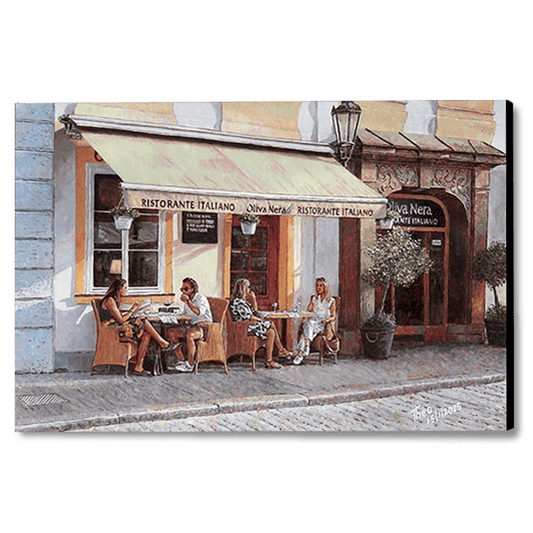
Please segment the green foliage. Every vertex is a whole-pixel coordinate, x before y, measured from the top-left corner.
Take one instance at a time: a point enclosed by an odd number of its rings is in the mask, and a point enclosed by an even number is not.
[[[485,319],[488,321],[498,322],[505,323],[506,321],[506,306],[496,305],[490,307],[487,311]]]
[[[134,219],[140,216],[140,214],[138,210],[133,208],[130,208],[122,206],[117,206],[112,209],[111,208],[110,214],[114,217],[128,216]]]
[[[396,325],[396,321],[394,315],[390,314],[382,313],[375,313],[374,315],[364,322],[364,327],[370,329],[384,330],[389,329],[395,329]]]
[[[487,283],[494,289],[506,282],[506,268],[507,264],[506,249],[506,244],[501,242],[495,242],[488,248],[479,252],[474,256],[472,274],[474,279],[478,281],[483,281]]]
[[[246,212],[244,213],[238,217],[240,222],[241,221],[245,221],[259,223],[260,219],[258,215],[256,215],[253,213]]]
[[[408,287],[433,266],[428,251],[424,249],[421,243],[413,238],[409,232],[400,227],[395,227],[384,235],[379,236],[375,244],[365,251],[371,262],[370,266],[363,272],[362,279],[367,283],[375,287],[380,286],[385,288],[382,302],[379,308],[382,313],[387,291],[391,285]]]
[[[476,253],[473,260],[472,274],[473,280],[485,282],[489,285],[493,292],[495,300],[496,307],[500,307],[500,305],[497,291],[497,287],[503,285],[506,281],[506,269],[507,265],[506,248],[506,244],[501,242],[495,242],[486,249]]]

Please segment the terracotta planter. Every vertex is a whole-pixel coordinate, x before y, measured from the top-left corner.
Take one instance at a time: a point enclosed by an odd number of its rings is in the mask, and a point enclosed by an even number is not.
[[[506,347],[506,322],[498,320],[489,320],[485,319],[485,327],[488,341],[490,345],[502,347]]]
[[[368,328],[362,327],[361,330],[362,343],[365,357],[373,359],[387,359],[390,355],[391,348],[396,328]]]

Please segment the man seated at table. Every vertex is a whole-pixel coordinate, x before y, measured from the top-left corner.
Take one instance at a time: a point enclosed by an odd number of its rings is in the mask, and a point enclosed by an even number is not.
[[[210,306],[207,297],[200,293],[198,283],[192,278],[188,277],[182,280],[181,294],[180,298],[184,303],[184,313],[190,318],[185,325],[175,328],[170,328],[169,335],[183,340],[181,346],[176,351],[178,362],[176,366],[166,368],[182,372],[192,372],[196,353],[196,341],[205,339],[205,331],[202,325],[213,322]],[[183,347],[186,351],[186,360],[183,354]]]

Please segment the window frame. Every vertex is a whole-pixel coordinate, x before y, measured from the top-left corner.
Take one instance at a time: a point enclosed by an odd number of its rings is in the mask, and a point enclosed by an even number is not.
[[[106,163],[88,163],[86,166],[86,244],[85,271],[85,285],[87,293],[97,295],[105,294],[107,287],[94,287],[94,217],[95,199],[94,195],[95,181],[96,174],[105,174],[119,176]],[[128,295],[135,295],[158,294],[165,294],[165,254],[166,228],[164,212],[159,211],[158,216],[159,221],[158,242],[157,252],[158,254],[158,277],[156,286],[134,287],[128,286]],[[129,253],[129,242],[127,248],[127,253]]]

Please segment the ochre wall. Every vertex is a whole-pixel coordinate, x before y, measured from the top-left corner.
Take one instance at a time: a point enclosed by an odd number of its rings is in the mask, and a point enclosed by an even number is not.
[[[239,134],[276,138],[297,140],[301,139],[298,123],[298,117],[302,102],[230,102],[222,105],[222,131]]]
[[[362,110],[362,114],[360,128],[365,128],[376,131],[402,131],[407,118],[406,101],[368,101],[366,102],[357,102],[360,106]]]
[[[173,111],[173,103],[142,103],[122,102],[120,103],[79,103],[74,113],[78,114],[132,121],[162,124],[176,124],[176,118]]]
[[[436,135],[444,137],[463,138],[479,140],[491,143],[494,138],[496,130],[496,123],[494,117],[494,101],[490,100],[466,101],[457,100],[455,101],[438,101],[437,105],[436,120]]]
[[[222,106],[221,130],[229,133],[282,139],[301,140],[301,135],[298,122],[302,102],[224,102]],[[437,135],[444,137],[464,138],[480,140],[491,143],[497,130],[494,114],[494,100],[478,100],[470,101],[456,100],[446,101],[437,101],[435,120]],[[76,114],[90,115],[134,121],[167,124],[178,124],[173,103],[82,103],[77,105]],[[357,101],[363,110],[360,127],[378,131],[403,131],[407,118],[407,101]]]

